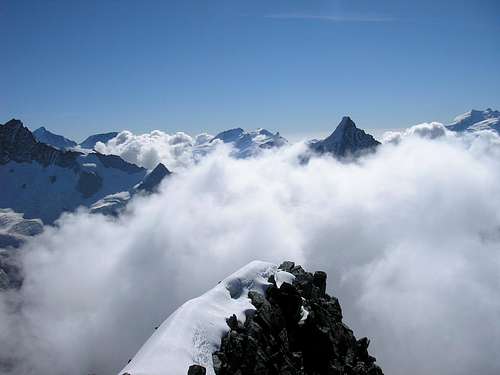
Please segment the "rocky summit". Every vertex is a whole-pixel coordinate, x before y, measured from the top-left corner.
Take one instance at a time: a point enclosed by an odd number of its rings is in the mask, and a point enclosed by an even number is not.
[[[310,143],[310,148],[314,151],[320,154],[328,153],[340,158],[356,156],[369,152],[373,152],[380,143],[371,135],[361,129],[357,128],[355,124],[350,117],[345,116],[331,135],[322,140]]]
[[[353,375],[383,375],[382,370],[375,363],[375,358],[369,355],[368,350],[369,342],[367,338],[356,339],[351,329],[342,322],[342,312],[338,300],[326,293],[326,273],[318,271],[313,274],[292,262],[284,262],[279,269],[293,275],[291,284],[287,282],[277,283],[274,276],[269,277],[270,285],[264,295],[251,291],[249,297],[256,310],[249,312],[244,323],[237,320],[235,315],[226,319],[230,330],[222,339],[220,350],[213,354],[214,369],[217,375],[272,375],[277,374],[300,375],[346,374]]]

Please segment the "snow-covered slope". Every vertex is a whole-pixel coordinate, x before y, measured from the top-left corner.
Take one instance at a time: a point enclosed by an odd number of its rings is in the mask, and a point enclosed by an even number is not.
[[[4,209],[0,208],[0,249],[12,247],[14,248],[18,247],[31,236],[37,235],[43,231],[43,223],[38,219],[25,219],[22,213],[15,212],[10,209]]]
[[[44,143],[52,146],[62,150],[65,149],[75,147],[77,143],[60,135],[51,132],[44,127],[41,127],[33,131],[33,135],[38,142]]]
[[[371,135],[366,133],[361,129],[357,128],[355,124],[350,117],[345,116],[331,135],[322,140],[310,143],[310,148],[319,153],[330,153],[339,157],[343,157],[355,155],[375,149],[380,143],[374,139]]]
[[[201,296],[187,302],[177,309],[155,332],[143,346],[131,361],[119,374],[127,373],[131,375],[186,375],[190,365],[199,364],[207,368],[207,374],[211,375],[215,374],[212,361],[212,353],[220,347],[221,337],[230,330],[225,319],[234,314],[241,321],[245,321],[245,311],[256,310],[248,298],[248,292],[251,290],[263,293],[268,284],[267,278],[277,272],[277,265],[260,261],[253,261],[219,283],[213,288]]]
[[[148,194],[156,192],[160,184],[164,178],[172,174],[162,163],[159,163],[151,172],[147,174],[141,182],[128,191],[125,191],[108,195],[94,203],[89,210],[92,213],[98,213],[113,216],[118,216],[125,208],[128,203],[135,194]]]
[[[281,147],[289,142],[278,133],[274,134],[265,129],[260,128],[254,131],[248,132],[240,128],[236,128],[234,129],[226,130],[216,135],[210,142],[213,143],[217,141],[221,141],[232,145],[234,149],[232,156],[239,158],[244,158],[256,155],[263,149],[266,149],[276,147]]]
[[[129,190],[141,182],[147,174],[147,170],[126,162],[118,156],[93,153],[85,154],[73,151],[63,151],[42,143],[37,142],[31,132],[18,120],[12,120],[0,127],[0,179],[2,183],[0,195],[0,208],[10,208],[17,212],[23,212],[27,218],[40,218],[46,223],[50,223],[59,217],[62,212],[73,210],[81,205],[88,206],[106,196],[115,193]]]
[[[87,137],[84,141],[79,144],[80,147],[84,149],[94,149],[95,146],[97,142],[107,143],[105,142],[107,142],[118,135],[118,132],[109,132],[107,133],[97,134]]]
[[[472,110],[456,117],[452,123],[447,126],[448,129],[454,131],[459,132],[468,131],[493,130],[500,133],[500,111],[493,110],[489,108],[483,111],[479,110]]]

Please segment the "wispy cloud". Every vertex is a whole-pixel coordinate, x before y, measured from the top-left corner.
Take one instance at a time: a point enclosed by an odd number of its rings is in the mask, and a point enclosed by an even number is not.
[[[263,16],[266,18],[279,19],[287,19],[310,20],[314,20],[334,22],[391,22],[396,20],[391,17],[376,15],[345,14],[341,15],[323,15],[301,14],[272,14]]]

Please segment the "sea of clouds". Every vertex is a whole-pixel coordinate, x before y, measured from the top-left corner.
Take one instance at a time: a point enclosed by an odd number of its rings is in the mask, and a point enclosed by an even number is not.
[[[307,165],[299,162],[306,145],[299,143],[246,160],[230,159],[227,148],[216,149],[196,164],[170,177],[155,196],[134,198],[124,215],[115,220],[83,211],[63,216],[56,227],[48,228],[20,250],[26,280],[21,290],[0,295],[0,347],[4,373],[48,375],[79,374],[116,375],[159,324],[185,300],[199,295],[244,264],[255,259],[277,262],[293,260],[310,270],[328,271],[328,291],[340,299],[345,319],[358,337],[369,336],[373,353],[386,374],[430,375],[500,374],[498,351],[500,342],[500,138],[489,132],[457,136],[446,131],[441,124],[423,124],[403,132],[387,134],[377,152],[352,163],[342,163],[328,156],[311,158]],[[173,157],[178,164],[184,163],[184,152],[173,156],[158,149],[159,159]],[[128,143],[141,143],[138,136],[127,135]],[[150,134],[144,142],[152,142]]]

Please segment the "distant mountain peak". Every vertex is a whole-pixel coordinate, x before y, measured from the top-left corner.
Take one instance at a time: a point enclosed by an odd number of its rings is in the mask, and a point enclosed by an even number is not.
[[[357,128],[353,120],[348,116],[344,116],[339,124],[330,136],[320,141],[310,143],[310,147],[315,151],[319,153],[330,153],[338,157],[355,156],[361,153],[374,150],[381,142],[376,141],[372,135],[366,133],[364,130]]]
[[[10,128],[16,129],[14,128],[19,128],[23,127],[23,124],[21,120],[17,119],[12,119],[8,121],[2,126],[4,126]]]
[[[224,142],[224,143],[228,143],[236,141],[243,133],[245,133],[244,129],[243,129],[239,127],[238,128],[234,128],[223,131],[217,134],[210,142],[212,142],[215,140],[220,140]]]
[[[94,149],[95,146],[97,142],[107,143],[111,139],[116,137],[119,133],[117,132],[109,132],[105,133],[95,134],[88,137],[78,145],[81,147],[87,149]]]
[[[38,142],[44,143],[59,149],[65,149],[75,147],[77,144],[73,141],[62,136],[54,133],[50,131],[43,126],[34,131],[32,133]]]
[[[449,130],[457,132],[463,132],[465,131],[470,132],[484,130],[492,130],[500,133],[500,111],[494,110],[491,107],[484,110],[480,110],[472,109],[454,118],[454,121],[450,124],[446,126]]]
[[[163,180],[164,178],[172,173],[163,163],[159,163],[150,173],[146,175],[142,182],[137,186],[137,190],[143,190],[151,193],[155,191]]]
[[[238,158],[244,158],[255,155],[263,149],[267,149],[276,147],[280,147],[289,142],[278,133],[275,134],[263,128],[258,128],[253,131],[246,131],[239,127],[224,131],[216,135],[210,142],[214,142],[215,140],[219,140],[225,143],[232,144],[234,150],[231,155]]]

